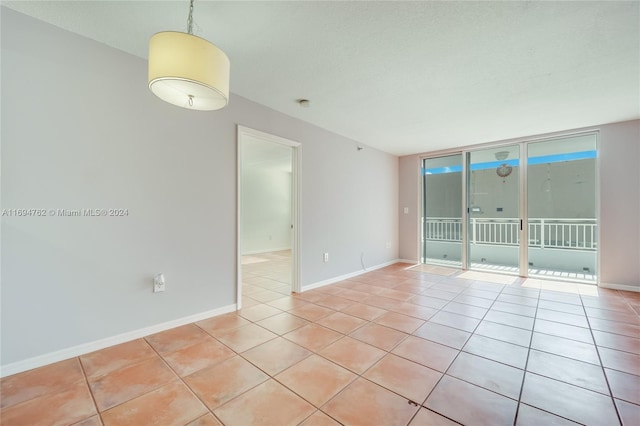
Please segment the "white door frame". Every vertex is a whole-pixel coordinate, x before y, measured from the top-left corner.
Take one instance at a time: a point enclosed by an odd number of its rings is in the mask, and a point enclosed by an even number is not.
[[[242,148],[244,139],[248,136],[292,148],[292,171],[291,186],[292,198],[291,209],[292,243],[291,276],[291,292],[300,292],[300,278],[299,257],[300,238],[299,225],[300,201],[301,149],[301,143],[284,138],[247,127],[238,125],[237,130],[237,222],[237,234],[236,238],[237,244],[237,310],[241,309],[242,305],[242,244],[241,240],[242,232],[241,220],[242,204]]]

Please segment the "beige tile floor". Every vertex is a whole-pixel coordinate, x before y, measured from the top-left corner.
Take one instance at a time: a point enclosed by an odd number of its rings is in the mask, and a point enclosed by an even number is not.
[[[1,386],[0,423],[6,425],[74,424],[89,425],[299,425],[503,425],[640,424],[640,294],[571,284],[506,278],[479,273],[466,274],[447,268],[398,264],[297,295],[288,295],[287,253],[276,253],[269,256],[254,256],[245,263],[244,307],[241,311],[216,317],[2,379]]]

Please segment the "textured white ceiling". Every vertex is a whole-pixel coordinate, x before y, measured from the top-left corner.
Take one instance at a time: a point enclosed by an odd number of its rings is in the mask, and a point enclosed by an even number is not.
[[[198,0],[195,5],[195,33],[215,43],[227,53],[232,63],[231,92],[390,153],[402,155],[640,118],[640,1],[542,2],[433,2],[307,1],[225,2]],[[2,1],[3,5],[141,57],[146,57],[148,38],[157,31],[185,30],[189,1]],[[303,110],[295,101],[299,98],[311,99],[311,106]]]

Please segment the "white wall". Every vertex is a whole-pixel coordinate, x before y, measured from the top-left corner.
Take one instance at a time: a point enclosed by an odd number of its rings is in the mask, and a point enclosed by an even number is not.
[[[600,133],[598,137],[599,151],[598,155],[600,196],[600,280],[603,285],[628,286],[640,289],[640,200],[640,120],[602,125],[588,129],[598,129]],[[419,228],[420,157],[426,153],[400,157],[399,205],[401,212],[404,207],[409,207],[410,214],[401,214],[399,225],[400,240],[399,257],[417,261],[419,257],[417,239]],[[533,135],[503,142],[519,142],[545,135]],[[566,133],[574,132],[570,129]]]
[[[355,142],[233,95],[227,108],[209,113],[184,110],[158,100],[147,88],[147,61],[2,8],[1,118],[2,162],[2,208],[74,209],[79,208],[128,208],[127,217],[2,217],[1,359],[4,365],[236,303],[236,124],[240,124],[302,143],[301,284],[306,285],[360,270],[362,253],[366,267],[397,258],[398,158],[369,148],[357,152]],[[167,292],[152,294],[152,276],[160,271],[166,275]],[[331,262],[322,263],[322,252],[331,252]],[[387,241],[392,241],[392,249],[384,248]]]
[[[291,183],[292,177],[290,172],[254,166],[255,167],[243,167],[242,174],[242,210],[241,214],[242,228],[242,254],[248,254],[261,253],[282,250],[291,248]]]
[[[420,258],[419,248],[420,240],[419,231],[420,233],[421,203],[420,193],[421,183],[421,162],[418,155],[408,155],[399,158],[399,186],[398,190],[399,198],[399,258],[411,261],[418,262]]]
[[[632,286],[640,289],[640,120],[625,122],[602,126],[599,139],[600,226],[600,243],[601,257],[600,262],[601,282],[607,284],[618,284]]]

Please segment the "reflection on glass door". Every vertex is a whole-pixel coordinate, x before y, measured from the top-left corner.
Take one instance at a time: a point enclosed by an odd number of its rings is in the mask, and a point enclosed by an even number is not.
[[[527,175],[529,247],[528,252],[528,276],[576,279],[596,282],[597,249],[596,194],[596,134],[591,134],[531,143],[527,146]]]
[[[422,169],[423,173],[422,244],[422,263],[441,264],[462,267],[462,154],[446,156],[424,159]]]
[[[519,145],[513,145],[475,151],[468,153],[467,196],[468,223],[467,240],[469,269],[486,270],[519,274],[520,244],[520,209],[519,168],[520,164]]]

